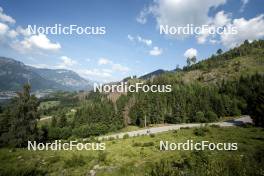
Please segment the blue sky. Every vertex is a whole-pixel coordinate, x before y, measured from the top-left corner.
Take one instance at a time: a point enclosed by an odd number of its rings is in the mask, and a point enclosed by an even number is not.
[[[252,40],[264,38],[264,1],[258,0],[155,0],[66,0],[47,0],[43,1],[27,0],[0,0],[0,55],[13,58],[32,66],[50,68],[63,68],[73,70],[85,78],[104,82],[115,81],[131,75],[141,75],[158,69],[173,70],[177,64],[181,67],[186,65],[186,56],[196,56],[197,60],[201,60],[215,53],[218,48],[225,50],[237,46],[246,39]],[[192,24],[197,26],[207,24],[218,26],[233,26],[237,28],[238,33],[232,36],[228,35],[219,35],[213,36],[205,34],[201,35],[175,36],[160,34],[158,26],[163,25],[178,26]],[[57,23],[66,26],[73,24],[80,26],[106,26],[106,35],[52,35],[24,34],[28,25],[47,26],[54,26]]]

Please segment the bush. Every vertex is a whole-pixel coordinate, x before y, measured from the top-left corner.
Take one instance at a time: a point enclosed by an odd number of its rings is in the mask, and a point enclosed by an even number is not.
[[[242,127],[247,128],[252,128],[253,126],[254,125],[249,123],[246,123],[242,124]]]
[[[210,125],[210,127],[215,128],[220,128],[220,125],[215,124],[211,124],[213,125]]]
[[[0,175],[3,176],[33,176],[37,175],[39,176],[43,176],[47,175],[48,171],[46,169],[42,168],[41,168],[36,165],[28,164],[30,165],[24,165],[21,167],[4,167],[6,168],[1,167],[0,170]]]
[[[48,131],[48,138],[51,140],[60,139],[60,128],[56,127],[50,127]]]
[[[85,165],[84,157],[81,155],[77,155],[73,154],[70,158],[65,160],[64,163],[64,167],[67,168],[72,167],[76,167]]]
[[[155,136],[155,134],[151,133],[150,136],[152,138],[156,137]]]
[[[134,147],[141,147],[142,145],[142,143],[140,142],[136,142],[131,145]]]
[[[123,137],[123,139],[128,139],[129,137],[128,133],[127,135],[126,133]]]
[[[115,140],[115,137],[109,137],[108,140],[111,141]]]
[[[190,129],[190,127],[180,127],[180,129]]]
[[[208,122],[214,122],[218,120],[218,118],[217,114],[212,111],[208,111],[207,113],[206,111],[205,118],[206,118]]]
[[[79,127],[74,129],[73,132],[74,135],[79,137],[84,138],[92,136],[97,136],[103,134],[104,134],[108,131],[108,127],[105,124],[101,123],[95,123],[92,125],[83,125]]]
[[[154,142],[144,142],[146,143],[142,143],[144,144],[141,146],[146,147],[154,146]]]
[[[196,136],[205,136],[208,131],[209,133],[209,129],[206,127],[201,127],[199,128],[195,128],[194,131],[193,131]]]
[[[59,127],[50,127],[48,131],[48,139],[52,140],[59,139],[68,139],[72,134],[71,128],[69,127],[57,128]]]
[[[164,160],[159,161],[161,162],[154,163],[156,164],[152,166],[149,172],[149,173],[145,174],[148,176],[166,176],[175,175],[179,175],[179,171],[178,173],[172,166],[172,163],[168,161]]]
[[[107,152],[103,151],[100,151],[98,154],[98,161],[101,162],[105,163],[107,158]]]
[[[71,128],[69,127],[63,127],[62,129],[61,127],[60,134],[60,139],[68,139],[72,134]]]
[[[196,112],[194,121],[197,122],[203,122],[201,123],[206,122],[206,120],[203,112],[201,111],[197,111],[199,112]]]

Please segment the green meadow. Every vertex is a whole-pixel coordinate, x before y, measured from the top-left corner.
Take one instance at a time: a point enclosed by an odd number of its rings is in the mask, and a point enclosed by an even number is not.
[[[249,126],[241,127],[231,127],[221,128],[216,126],[212,127],[206,127],[195,129],[182,129],[175,131],[171,131],[164,133],[159,133],[154,135],[133,137],[124,139],[113,139],[106,141],[100,141],[106,143],[106,151],[88,151],[84,150],[80,151],[75,150],[71,151],[29,151],[24,148],[22,149],[0,148],[0,175],[91,175],[95,174],[99,176],[114,175],[118,176],[131,175],[186,175],[194,175],[198,173],[208,175],[230,175],[231,173],[241,175],[263,175],[264,171],[262,166],[264,162],[264,130],[261,128],[257,128]],[[221,142],[238,143],[238,151],[211,151],[207,150],[203,151],[161,151],[159,145],[160,141],[178,142],[185,142],[188,140],[193,140],[197,142],[206,140],[214,143]],[[87,142],[99,142],[94,139],[90,138]]]

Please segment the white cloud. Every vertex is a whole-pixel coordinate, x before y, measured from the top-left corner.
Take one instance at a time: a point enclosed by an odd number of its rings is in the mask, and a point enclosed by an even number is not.
[[[77,73],[86,78],[87,78],[91,79],[91,77],[104,78],[108,78],[113,76],[108,72],[103,71],[105,70],[99,69],[79,69],[78,68]]]
[[[98,65],[104,65],[112,63],[113,62],[106,58],[100,58],[98,61]]]
[[[29,38],[27,39],[29,40],[26,40],[29,44],[37,47],[38,48],[45,50],[57,50],[61,48],[61,45],[58,43],[53,43],[45,36],[47,35],[41,34],[37,35],[34,35]]]
[[[28,30],[28,28],[25,29],[20,26],[19,25],[16,29],[17,33],[20,34],[21,34],[26,37],[30,36],[31,34],[30,30]]]
[[[151,46],[152,44],[152,40],[149,39],[145,39],[139,36],[137,36],[137,38],[138,42],[146,44],[147,46]]]
[[[249,0],[241,0],[242,4],[240,10],[240,12],[243,12],[245,8],[246,5],[248,4]]]
[[[90,58],[86,58],[85,60],[86,62],[90,62],[92,60]]]
[[[198,25],[206,24],[211,19],[208,15],[209,9],[216,7],[225,3],[227,1],[225,0],[204,0],[200,1],[194,0],[156,0],[153,5],[151,5],[148,9],[147,11],[145,7],[141,12],[139,16],[143,19],[150,13],[153,14],[156,19],[158,25],[181,26],[189,24]]]
[[[15,38],[19,35],[18,34],[15,30],[12,30],[8,31],[8,36],[11,38]]]
[[[262,38],[264,37],[264,14],[263,14],[254,18],[247,20],[243,18],[233,20],[231,24],[230,22],[227,26],[231,27],[235,27],[237,30],[237,34],[229,34],[225,33],[220,36],[221,38],[221,43],[225,46],[229,48],[235,47],[236,46],[242,43],[246,40],[253,40],[257,39]]]
[[[128,36],[128,40],[130,40],[132,42],[137,41],[138,43],[142,43],[148,46],[151,46],[152,44],[152,40],[144,38],[140,36],[134,37],[133,36],[129,34]]]
[[[109,65],[111,68],[111,71],[110,70],[110,69],[104,69],[104,71],[110,73],[110,72],[114,71],[124,72],[128,72],[130,69],[127,67],[117,63],[115,63],[112,61],[106,58],[100,58],[98,61],[98,65]]]
[[[153,56],[157,56],[162,54],[163,50],[160,48],[156,46],[154,47],[153,48],[153,49],[149,51],[149,54]]]
[[[207,42],[207,41],[213,44],[216,43],[220,43],[229,48],[236,46],[242,43],[245,39],[252,40],[259,39],[264,37],[263,31],[264,19],[264,14],[262,14],[253,18],[249,19],[239,18],[241,19],[232,19],[231,13],[227,13],[223,11],[218,11],[214,16],[209,16],[210,9],[215,9],[220,6],[226,3],[227,0],[199,0],[201,1],[193,0],[155,0],[148,8],[144,8],[140,13],[138,17],[140,19],[139,22],[143,23],[143,24],[147,22],[147,16],[152,15],[156,20],[157,28],[161,25],[166,26],[184,27],[188,24],[193,24],[194,27],[205,25],[209,25],[209,28],[226,27],[226,28],[231,27],[237,28],[238,34],[230,34],[233,32],[221,34],[209,34],[209,30],[205,30],[199,35],[195,35],[198,43],[201,44]],[[250,0],[241,0],[242,6],[241,5],[242,12]],[[181,34],[185,36],[187,35]]]
[[[39,68],[43,68],[56,69],[65,69],[74,70],[76,73],[78,70],[79,69],[75,69],[73,66],[77,65],[78,63],[77,61],[67,56],[61,56],[59,59],[61,60],[60,63],[52,65],[42,64],[37,64],[29,65],[31,66]]]
[[[11,47],[23,53],[34,51],[36,48],[36,50],[45,51],[56,51],[60,49],[61,47],[62,46],[58,43],[52,43],[44,34],[41,34],[37,35],[33,35],[29,37],[24,38],[24,40],[20,41],[15,41],[15,42],[11,44]]]
[[[127,38],[128,36],[128,40],[133,41],[134,41],[134,37],[128,34]]]
[[[10,16],[6,15],[3,11],[3,9],[4,8],[0,7],[0,19],[1,21],[6,22],[13,24],[16,22],[15,19],[14,19]]]
[[[137,22],[141,24],[145,24],[147,21],[147,16],[150,12],[149,8],[144,8],[139,14],[136,19]]]
[[[210,36],[209,31],[202,31],[201,35],[196,36],[197,40],[197,42],[201,44],[206,42],[208,40],[211,44],[220,43],[224,45],[224,46],[228,48],[232,48],[239,45],[245,41],[246,40],[255,40],[264,37],[264,14],[262,14],[253,18],[247,20],[247,19],[242,18],[236,19],[232,19],[230,14],[225,13],[224,11],[219,11],[211,21],[210,23],[210,27],[213,28],[220,27],[224,27],[226,28],[226,32],[218,35],[211,35]],[[237,33],[233,34],[232,29],[236,29]]]
[[[0,35],[2,35],[6,34],[9,29],[9,28],[6,24],[2,23],[0,23]]]
[[[127,67],[120,64],[112,64],[112,70],[117,71],[124,72],[128,72],[130,69]]]
[[[112,73],[114,71],[110,69],[102,69],[102,71],[108,73]]]
[[[217,12],[213,20],[213,24],[217,27],[225,26],[226,24],[230,23],[231,19],[231,17],[230,19],[231,14],[227,14],[223,11],[219,11],[218,14]]]
[[[66,56],[61,56],[60,58],[62,61],[63,62],[56,67],[61,68],[68,68],[73,66],[77,64],[78,63],[75,59],[74,61],[73,59]]]
[[[193,48],[190,48],[186,50],[184,54],[185,57],[187,58],[191,58],[196,57],[198,52],[197,51],[197,50]]]
[[[202,44],[206,42],[209,36],[212,38],[214,38],[218,35],[210,35],[209,32],[211,29],[213,30],[217,28],[217,27],[221,27],[225,26],[230,23],[231,19],[231,17],[230,19],[231,14],[227,14],[223,11],[218,11],[220,12],[216,13],[215,17],[211,19],[208,25],[209,25],[209,30],[202,30],[201,32],[202,34],[196,36],[197,42],[200,44]],[[212,41],[215,39],[211,39],[208,41]]]

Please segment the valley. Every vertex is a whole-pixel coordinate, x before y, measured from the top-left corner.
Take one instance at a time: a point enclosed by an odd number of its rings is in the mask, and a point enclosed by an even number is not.
[[[70,87],[76,83],[67,80],[72,80],[73,72],[53,70],[40,70],[27,73],[53,83],[48,92],[34,88],[34,83],[31,78],[32,88],[28,83],[19,91],[18,87],[3,96],[16,95],[7,103],[1,104],[0,113],[0,123],[1,129],[0,148],[0,175],[62,175],[118,175],[147,175],[151,176],[170,175],[200,175],[207,172],[211,175],[261,175],[262,171],[264,143],[263,137],[263,126],[264,54],[264,43],[262,39],[251,43],[246,42],[237,48],[232,49],[224,53],[216,55],[192,65],[169,71],[155,71],[144,76],[138,77],[124,78],[128,85],[134,85],[140,83],[147,85],[171,85],[171,92],[104,92],[64,90],[65,87]],[[101,151],[78,150],[66,151],[27,151],[27,142],[32,140],[42,143],[51,143],[57,140],[64,142],[77,141],[81,143],[105,143],[105,150]],[[183,143],[189,140],[196,142],[207,141],[214,143],[237,143],[237,150],[220,151],[214,150],[192,151],[160,150],[160,141],[167,141],[176,145],[176,142]],[[80,81],[80,85],[85,82],[80,78],[76,77],[75,81]],[[56,84],[64,87],[60,89],[52,88]],[[10,70],[9,66],[5,65],[1,67]],[[20,63],[27,70],[27,66]],[[7,71],[1,78],[5,78]],[[10,79],[10,83],[17,79]]]

